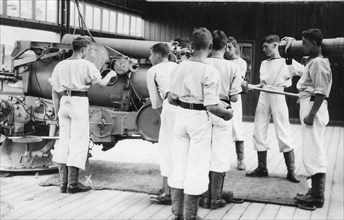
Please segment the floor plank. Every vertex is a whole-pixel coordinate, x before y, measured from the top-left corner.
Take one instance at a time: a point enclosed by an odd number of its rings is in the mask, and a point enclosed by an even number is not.
[[[265,204],[263,203],[250,203],[248,207],[247,206],[247,210],[249,210],[249,211],[242,213],[244,214],[240,217],[243,219],[257,219],[260,214],[264,208],[265,206]]]
[[[138,213],[131,218],[129,219],[139,220],[144,219],[148,219],[165,207],[166,206],[152,204],[150,205],[144,209],[139,213]]]
[[[275,219],[276,216],[280,208],[280,205],[268,204],[266,204],[259,215],[257,219],[262,220],[268,220]]]
[[[241,204],[236,204],[231,207],[228,212],[224,215],[222,219],[224,220],[239,219],[245,212],[250,203],[246,202],[245,202]]]
[[[68,194],[61,194],[58,187],[39,187],[38,183],[52,175],[15,176],[7,178],[0,178],[1,219],[125,219],[171,219],[171,206],[152,205],[147,194],[108,190],[92,190],[88,193]],[[294,207],[257,203],[230,204],[223,208],[215,210],[199,209],[199,216],[205,219],[300,219],[343,219],[343,147],[344,127],[331,127],[326,128],[325,133],[326,153],[329,161],[326,186],[325,201],[324,207],[312,212],[299,209]],[[268,153],[268,167],[270,173],[286,174],[286,170],[283,155],[279,152],[273,124],[270,124],[268,138],[271,148]],[[253,129],[253,123],[244,123],[245,129],[245,161],[248,171],[257,167],[257,154],[253,147],[252,139]],[[297,174],[306,174],[302,162],[302,149],[298,142],[301,138],[300,125],[291,125],[295,147],[296,169]],[[231,146],[231,168],[236,170],[236,155],[234,142]],[[137,142],[131,139],[130,144],[132,150],[139,148],[142,141],[137,141],[138,146],[131,146]],[[122,149],[115,149],[117,155],[122,150],[126,153],[130,153],[123,143]],[[143,147],[155,149],[156,145],[146,145]],[[143,158],[142,161],[150,161]],[[110,154],[109,158],[114,156]]]

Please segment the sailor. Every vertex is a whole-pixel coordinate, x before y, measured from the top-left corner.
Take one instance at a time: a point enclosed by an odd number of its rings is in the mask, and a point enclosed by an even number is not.
[[[170,47],[165,43],[159,43],[152,46],[149,58],[153,66],[147,71],[147,86],[152,106],[152,108],[157,110],[160,115],[161,122],[158,141],[160,170],[163,184],[162,189],[162,193],[156,197],[151,198],[152,202],[160,204],[171,204],[170,188],[167,183],[168,176],[170,175],[171,169],[171,150],[173,142],[173,130],[175,114],[177,107],[173,105],[169,104],[167,97],[169,92],[170,80],[170,75],[172,71],[177,65],[177,63],[168,61],[168,57],[170,53]]]
[[[89,108],[88,91],[92,85],[96,84],[105,88],[110,80],[117,75],[115,71],[110,71],[102,80],[100,72],[91,61],[83,59],[87,54],[90,42],[86,39],[82,37],[76,37],[72,43],[73,55],[69,58],[58,63],[54,68],[50,82],[52,86],[52,95],[55,114],[58,118],[59,124],[59,141],[56,142],[55,148],[55,152],[53,156],[53,161],[58,163],[59,174],[60,178],[60,189],[61,193],[71,193],[84,192],[92,189],[78,182],[79,169],[84,170],[88,153],[89,139]]]
[[[210,153],[212,129],[212,122],[210,117],[210,113],[224,118],[224,120],[230,120],[233,115],[232,110],[228,110],[220,104],[219,94],[220,92],[220,76],[218,71],[212,65],[205,63],[210,51],[212,40],[212,34],[205,28],[199,28],[194,31],[192,40],[194,51],[190,59],[181,62],[171,74],[171,82],[169,98],[169,103],[179,105],[175,118],[172,154],[172,172],[168,179],[168,183],[171,188],[173,219],[197,219],[197,215],[199,196],[208,189],[209,178],[208,177],[210,161]]]

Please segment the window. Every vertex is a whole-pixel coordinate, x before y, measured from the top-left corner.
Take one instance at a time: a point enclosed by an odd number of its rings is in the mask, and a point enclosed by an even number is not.
[[[76,13],[77,13],[75,8],[75,4],[72,2],[70,2],[70,25],[72,26],[76,26],[75,21]]]
[[[48,3],[44,0],[36,0],[35,17],[36,20],[45,21],[46,21],[46,13],[47,15],[46,10],[47,12],[46,3]]]
[[[143,24],[143,22],[141,18],[137,18],[136,21],[136,34],[134,35],[139,36],[143,36],[142,30]]]
[[[75,4],[75,11],[74,9],[75,17],[75,24],[73,25],[78,26],[79,26],[79,13],[77,8]],[[84,9],[84,5],[80,3],[79,4],[79,8],[80,12],[84,19],[85,19]]]
[[[124,23],[123,15],[122,13],[118,13],[118,17],[116,18],[118,18],[117,25],[117,33],[123,34],[123,21]]]
[[[109,30],[109,11],[104,9],[103,8],[102,15],[102,30],[108,32]]]
[[[135,16],[131,16],[130,25],[130,35],[134,35],[135,37],[136,33],[136,28],[137,18]]]
[[[22,1],[20,2],[21,6],[20,5],[21,10],[20,17],[28,19],[32,19],[32,1]]]
[[[127,16],[125,13],[123,21],[123,34],[129,35],[130,22],[130,18],[128,14]]]
[[[93,24],[93,29],[98,30],[102,29],[101,28],[101,12],[100,8],[96,7],[94,7],[94,11]]]
[[[142,36],[143,28],[142,30],[143,22],[141,16],[131,14],[93,5],[90,3],[79,2],[79,10],[77,8],[74,0],[70,0],[70,26],[75,27],[79,27],[79,11],[85,22],[87,28],[94,30],[133,36]],[[60,12],[57,11],[62,0],[0,0],[0,14],[12,17],[16,17],[22,20],[28,19],[32,21],[55,23],[57,25],[58,21],[57,19]]]
[[[93,7],[92,7],[88,5],[86,5],[85,16],[85,21],[87,28],[92,29],[93,25]]]
[[[8,16],[12,16],[19,17],[19,9],[20,5],[19,4],[19,0],[8,0],[7,3],[7,14]],[[2,2],[1,3],[2,5]]]
[[[115,33],[116,33],[117,15],[115,12],[111,11],[110,14],[110,24],[109,31]]]
[[[57,21],[57,10],[58,6],[57,3],[59,3],[55,0],[48,0],[47,3],[47,20],[48,22],[52,22],[56,23]]]

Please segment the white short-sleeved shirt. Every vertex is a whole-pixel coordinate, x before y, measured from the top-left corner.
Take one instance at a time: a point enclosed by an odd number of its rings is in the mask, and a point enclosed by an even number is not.
[[[329,59],[321,57],[317,57],[312,59],[306,64],[305,69],[300,79],[297,84],[297,89],[299,90],[301,97],[308,97],[317,94],[326,95],[324,96],[329,97],[330,92],[332,84],[332,72],[330,66]]]
[[[264,85],[267,85],[277,87],[283,87],[287,88],[291,86],[292,84],[292,77],[296,75],[301,75],[304,69],[303,65],[294,60],[292,60],[292,65],[287,65],[284,58],[278,58],[276,59],[271,59],[265,60],[261,63],[260,70],[260,83]]]
[[[220,103],[219,95],[220,93],[220,75],[216,68],[206,63],[190,60],[185,60],[178,65],[171,74],[170,92],[173,99],[177,99],[184,102],[207,105],[216,105]]]
[[[213,66],[219,71],[220,75],[220,81],[221,85],[220,94],[220,99],[229,100],[229,96],[231,96],[239,94],[242,90],[241,86],[242,78],[241,78],[238,66],[233,62],[224,59],[211,57],[207,59],[207,63],[211,64]]]
[[[247,64],[245,60],[240,57],[238,57],[232,60],[228,60],[230,61],[237,64],[239,69],[239,72],[243,80],[244,79],[245,79],[246,74],[247,70]]]
[[[170,90],[170,77],[171,73],[178,64],[174,62],[163,62],[151,67],[147,72],[147,86],[153,110],[162,107],[163,100],[165,99],[167,94]]]
[[[101,79],[100,71],[96,68],[94,64],[87,60],[83,59],[68,59],[60,62],[56,65],[49,81],[53,87],[56,92],[61,92],[66,90],[81,91],[88,91],[92,84],[98,83]]]

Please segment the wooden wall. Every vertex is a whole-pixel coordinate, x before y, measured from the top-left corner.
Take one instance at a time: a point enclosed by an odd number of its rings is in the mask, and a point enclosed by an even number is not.
[[[325,38],[344,37],[344,1],[340,2],[284,3],[190,3],[175,3],[162,2],[154,3],[148,2],[143,10],[143,18],[145,21],[145,39],[149,40],[164,41],[169,41],[182,36],[191,36],[194,27],[206,27],[210,30],[219,29],[225,31],[228,36],[232,35],[238,40],[249,40],[255,42],[255,54],[251,79],[253,83],[259,83],[259,70],[260,62],[265,58],[262,51],[261,42],[262,38],[269,34],[276,34],[281,37],[286,36],[292,36],[297,39],[301,39],[301,33],[303,30],[316,27],[322,30]],[[344,122],[344,56],[331,58],[331,62],[333,73],[333,85],[329,105],[330,117],[332,122]],[[246,119],[252,119],[255,111],[258,95],[258,93],[251,93],[243,98],[244,106],[244,115]],[[299,107],[296,103],[296,99],[287,97],[290,114],[290,118],[297,121]],[[297,92],[294,86],[287,91],[293,92]],[[293,82],[297,82],[296,78]]]

